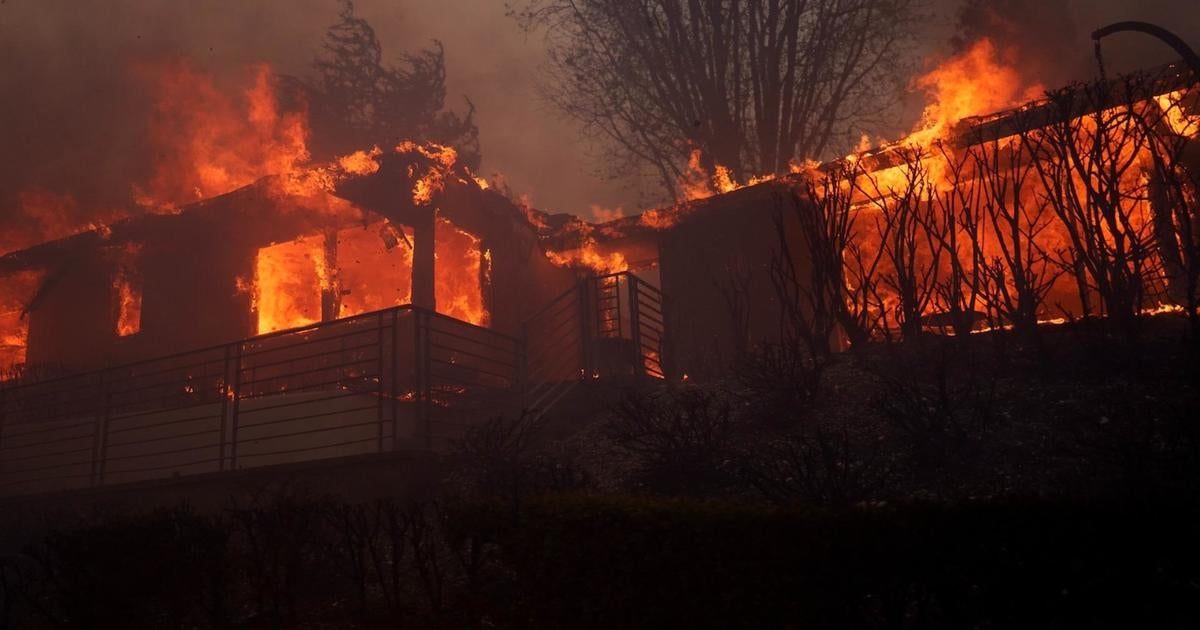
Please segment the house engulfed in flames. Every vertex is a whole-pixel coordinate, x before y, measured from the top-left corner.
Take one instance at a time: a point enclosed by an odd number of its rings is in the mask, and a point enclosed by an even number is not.
[[[519,208],[470,180],[461,178],[430,149],[406,147],[404,152],[373,156],[362,154],[367,171],[306,172],[296,177],[269,177],[226,194],[185,207],[173,214],[148,214],[6,255],[0,261],[14,308],[4,313],[6,362],[76,372],[156,357],[412,303],[472,324],[515,334],[533,309],[569,287],[574,275],[543,256],[535,232]],[[338,176],[338,184],[310,180]]]
[[[1067,240],[1074,236],[1022,218],[1046,191],[1015,189],[1003,173],[1032,161],[1023,139],[1060,121],[1084,119],[1111,108],[1159,107],[1167,134],[1180,140],[1170,168],[1200,174],[1194,82],[1187,73],[1171,66],[1156,73],[1151,91],[1123,104],[1118,82],[1104,83],[1104,99],[1044,99],[1001,114],[959,119],[891,146],[739,187],[716,182],[710,196],[596,225],[570,215],[550,215],[512,202],[455,164],[452,150],[409,144],[347,156],[332,164],[270,177],[168,214],[145,215],[0,256],[6,310],[0,316],[6,365],[25,365],[4,390],[0,482],[19,488],[85,486],[317,458],[425,447],[488,414],[523,407],[545,410],[579,382],[612,376],[673,380],[721,376],[751,347],[780,340],[787,297],[780,278],[810,279],[812,238],[799,217],[828,211],[832,198],[857,217],[857,260],[883,260],[879,218],[904,202],[905,188],[964,207],[1007,203],[1017,209],[1013,225],[1030,237]],[[1114,148],[1134,230],[1153,243],[1166,201],[1152,174],[1156,166],[1134,146]],[[902,326],[897,289],[883,281],[864,297],[858,316]],[[1045,303],[1079,311],[1072,277],[1063,275],[1044,286]],[[979,258],[1004,255],[1003,225],[994,224],[979,233],[994,232]],[[954,307],[931,292],[919,306],[921,320]],[[966,181],[986,184],[982,198],[952,198]],[[979,146],[1005,172],[982,174],[988,160],[966,159]],[[957,246],[943,244],[935,270],[959,254]],[[845,283],[857,281],[848,260]],[[163,426],[196,428],[173,434]]]

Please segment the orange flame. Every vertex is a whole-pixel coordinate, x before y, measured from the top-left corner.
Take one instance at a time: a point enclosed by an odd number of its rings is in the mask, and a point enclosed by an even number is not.
[[[266,175],[288,173],[308,162],[310,156],[306,146],[309,130],[305,112],[282,112],[275,98],[270,69],[265,65],[253,66],[253,82],[234,99],[218,89],[212,77],[194,69],[187,60],[141,67],[141,73],[155,84],[155,103],[148,127],[157,157],[155,171],[147,185],[135,187],[135,198],[139,204],[155,211],[171,211],[181,205],[225,193],[248,184]]]
[[[0,278],[0,370],[10,370],[25,363],[28,333],[29,319],[25,310],[34,296],[45,274],[38,271],[26,271],[13,274]]]
[[[322,321],[321,290],[327,281],[325,270],[324,238],[321,234],[260,248],[256,259],[252,306],[257,313],[257,333],[262,334],[303,326]]]
[[[987,38],[982,38],[961,53],[947,60],[928,73],[914,80],[912,86],[925,92],[933,101],[925,107],[920,121],[912,133],[899,143],[927,147],[936,139],[943,137],[962,119],[1004,110],[1041,96],[1046,90],[1040,83],[1025,83],[1018,70],[1003,58],[1004,54]]]
[[[565,267],[583,267],[602,274],[619,272],[628,270],[629,266],[623,254],[619,252],[603,254],[597,251],[595,243],[591,242],[579,248],[562,251],[547,250],[546,255],[554,264]]]
[[[114,299],[116,307],[116,333],[122,337],[133,335],[141,330],[142,288],[141,275],[138,264],[141,247],[136,244],[129,244],[124,247],[120,255],[113,281]]]

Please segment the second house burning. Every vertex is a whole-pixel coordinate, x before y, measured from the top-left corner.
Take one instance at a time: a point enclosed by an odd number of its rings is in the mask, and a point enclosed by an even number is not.
[[[324,458],[437,447],[493,413],[524,408],[543,415],[572,390],[596,379],[704,380],[721,378],[754,347],[778,343],[816,357],[877,338],[1034,328],[1042,322],[1103,316],[1118,329],[1146,310],[1185,310],[1196,326],[1200,106],[1195,74],[1183,64],[1061,89],[1022,104],[1013,85],[997,103],[993,86],[973,84],[1007,76],[984,41],[935,72],[941,98],[912,135],[884,147],[738,184],[719,166],[710,173],[693,164],[690,198],[671,206],[601,223],[541,212],[503,194],[462,166],[452,148],[409,142],[363,149],[322,165],[292,158],[212,197],[95,226],[3,254],[0,329],[8,377],[0,394],[0,494],[87,487]]]

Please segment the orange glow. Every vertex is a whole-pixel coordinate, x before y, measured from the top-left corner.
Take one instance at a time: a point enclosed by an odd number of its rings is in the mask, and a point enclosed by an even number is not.
[[[338,158],[337,162],[341,169],[348,174],[363,176],[376,173],[380,167],[376,159],[383,153],[377,145],[371,151],[356,151],[348,155]]]
[[[435,280],[435,298],[438,312],[480,326],[487,326],[491,321],[483,301],[483,265],[485,257],[478,238],[458,228],[447,220],[439,218],[435,228],[436,247]],[[490,274],[490,253],[487,258]]]
[[[309,133],[306,112],[284,113],[276,102],[271,71],[265,64],[253,67],[250,85],[241,89],[237,97],[231,97],[216,86],[213,77],[195,69],[186,60],[140,67],[140,73],[154,86],[155,100],[148,127],[157,158],[155,172],[145,185],[134,189],[139,204],[155,211],[170,211],[182,205],[228,192],[251,183],[267,174],[285,174],[310,160],[306,142]]]
[[[1183,137],[1194,138],[1200,135],[1200,114],[1189,110],[1185,103],[1186,99],[1184,91],[1176,91],[1158,96],[1155,100],[1164,113],[1164,121],[1175,134]],[[1193,97],[1190,103],[1194,106],[1197,98]]]
[[[394,226],[384,220],[366,226],[344,229],[338,232],[338,278],[342,293],[339,316],[345,317],[411,303],[411,278],[413,257],[411,229],[401,226]]]
[[[321,321],[321,291],[325,277],[324,237],[319,234],[265,247],[259,250],[256,260],[253,306],[257,313],[257,333],[262,334],[303,326]]]
[[[629,266],[623,254],[616,252],[602,254],[598,252],[594,243],[590,243],[582,247],[570,250],[558,251],[547,250],[546,255],[553,263],[565,267],[581,267],[593,270],[598,273],[612,273],[629,270]]]
[[[431,203],[434,195],[443,190],[446,177],[453,168],[457,160],[457,153],[453,148],[433,143],[420,145],[411,141],[405,141],[396,146],[395,153],[418,153],[433,162],[426,172],[417,178],[412,190],[412,198],[415,205],[427,205]],[[410,172],[412,176],[416,177],[416,173]]]
[[[703,153],[698,147],[690,152],[688,163],[678,183],[680,194],[683,200],[688,201],[706,198],[719,194],[727,193],[742,187],[734,181],[730,169],[720,164],[715,165],[712,173],[708,172],[702,164]],[[759,178],[759,182],[766,178]]]
[[[322,321],[322,291],[335,291],[339,297],[338,317],[346,317],[411,303],[413,250],[412,229],[378,221],[366,226],[341,229],[337,234],[337,269],[327,269],[325,236],[313,235],[259,249],[251,302],[258,318],[257,330],[259,334],[303,326]],[[435,293],[437,312],[485,327],[491,319],[484,305],[483,288],[490,274],[490,252],[480,251],[480,240],[440,218],[435,229]]]
[[[932,101],[924,110],[920,121],[912,134],[902,140],[900,144],[928,147],[935,139],[946,136],[955,124],[964,118],[1001,111],[1039,97],[1046,91],[1040,83],[1026,83],[1015,68],[1003,58],[1004,54],[986,37],[975,42],[970,48],[944,62],[930,72],[916,79],[912,85],[929,95]]]
[[[25,363],[28,334],[29,317],[25,310],[36,293],[44,276],[43,272],[26,271],[16,273],[0,278],[0,371],[7,372]]]
[[[133,335],[139,332],[141,328],[142,296],[142,277],[139,265],[140,245],[130,244],[123,249],[116,267],[113,280],[113,293],[116,310],[116,333],[122,337]]]
[[[1200,129],[1200,120],[1188,108],[1195,97],[1192,90],[1167,93],[1127,107],[1123,105],[1086,115],[1060,128],[1054,125],[967,147],[937,141],[952,136],[963,118],[1011,108],[1043,91],[1040,85],[1024,81],[1017,70],[1004,64],[992,42],[983,40],[913,83],[934,98],[913,134],[892,145],[911,151],[906,164],[871,171],[858,154],[845,158],[859,194],[854,212],[867,212],[856,235],[856,246],[866,251],[879,248],[876,217],[917,186],[920,191],[908,201],[921,208],[940,207],[962,214],[966,202],[987,218],[989,211],[1018,212],[1024,241],[1035,247],[1037,262],[1025,264],[1046,268],[1046,292],[1037,321],[1049,324],[1066,321],[1055,308],[1077,313],[1083,308],[1072,273],[1059,273],[1078,249],[1071,241],[1071,233],[1064,221],[1078,221],[1077,214],[1106,212],[1108,187],[1120,189],[1116,223],[1098,222],[1087,236],[1090,246],[1115,251],[1120,240],[1132,256],[1144,256],[1146,291],[1150,296],[1165,290],[1152,240],[1149,174],[1154,165],[1139,117],[1181,137],[1194,137]],[[983,261],[1003,261],[1012,243],[1011,227],[986,220],[978,227],[979,255]],[[890,327],[900,297],[886,288],[875,310],[882,311]],[[967,235],[960,235],[958,258],[968,274],[977,270]],[[1015,292],[1011,275],[993,276],[990,267],[982,272],[989,282],[1004,282],[1006,287],[987,290]],[[948,311],[943,296],[935,296],[925,308],[925,315]],[[935,274],[948,274],[948,254],[944,253]],[[930,251],[919,251],[916,256],[932,259]],[[1019,194],[1013,189],[1016,177],[1021,177]],[[1063,217],[1055,213],[1055,202],[1065,212]],[[891,273],[885,260],[880,274]],[[1060,164],[1063,155],[1079,156]],[[1120,170],[1107,171],[1108,165],[1119,165]],[[1088,305],[1094,315],[1097,303]]]
[[[85,231],[98,230],[102,232],[107,229],[107,224],[126,217],[124,210],[94,209],[85,213],[73,196],[39,188],[30,188],[17,193],[17,214],[21,218],[0,234],[0,253],[20,250],[39,243],[66,237]]]
[[[590,212],[596,222],[603,223],[612,221],[625,217],[623,207],[607,208],[596,204],[592,204],[589,209]]]
[[[639,219],[639,223],[644,226],[654,229],[665,229],[674,225],[677,223],[682,213],[680,205],[666,208],[649,210],[643,213]]]

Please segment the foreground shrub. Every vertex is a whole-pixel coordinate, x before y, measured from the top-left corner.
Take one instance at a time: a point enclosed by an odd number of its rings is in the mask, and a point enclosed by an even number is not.
[[[644,487],[656,492],[675,494],[702,494],[722,488],[731,481],[727,463],[733,455],[733,446],[741,426],[728,394],[715,389],[685,388],[651,393],[629,392],[614,411],[604,427],[605,434],[615,445],[636,457],[638,461],[637,480]]]
[[[785,436],[756,447],[744,456],[739,467],[739,476],[767,500],[782,505],[845,506],[883,497],[891,475],[890,465],[880,456],[877,443],[866,449],[856,446],[847,431],[834,432],[818,429],[810,433]]]

